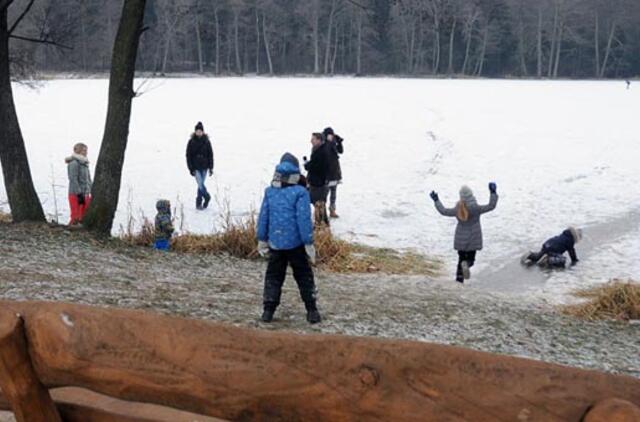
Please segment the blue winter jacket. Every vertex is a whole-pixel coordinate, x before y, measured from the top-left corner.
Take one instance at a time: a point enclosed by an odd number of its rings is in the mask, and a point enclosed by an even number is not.
[[[570,230],[564,230],[561,235],[552,238],[547,240],[543,245],[543,251],[549,253],[561,255],[568,251],[573,263],[577,261],[577,256],[575,250],[575,240]]]
[[[285,184],[281,187],[272,186],[266,189],[260,212],[257,231],[258,240],[268,242],[270,247],[275,250],[289,250],[305,245],[313,244],[313,227],[311,217],[309,192],[301,185],[289,185]],[[299,168],[288,162],[283,162],[276,167],[276,172],[286,176],[293,173],[299,173]]]

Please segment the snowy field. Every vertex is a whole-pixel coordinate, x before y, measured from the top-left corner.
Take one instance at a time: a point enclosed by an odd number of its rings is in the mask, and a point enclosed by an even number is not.
[[[156,198],[163,197],[184,205],[184,229],[195,232],[215,231],[221,203],[204,212],[194,211],[195,183],[186,169],[185,145],[196,121],[202,120],[213,144],[216,160],[214,180],[207,183],[221,201],[228,200],[235,215],[244,215],[257,206],[283,151],[310,156],[309,134],[330,125],[345,139],[345,154],[342,160],[344,183],[339,189],[338,210],[342,218],[334,223],[334,230],[343,237],[375,245],[414,249],[446,258],[449,268],[446,277],[452,279],[454,256],[452,248],[455,220],[438,216],[427,193],[435,188],[446,206],[453,206],[461,184],[470,184],[481,203],[488,200],[487,182],[496,181],[501,200],[496,211],[484,217],[485,248],[480,255],[470,287],[561,300],[572,288],[599,283],[613,277],[638,277],[640,262],[636,256],[640,248],[640,125],[640,89],[626,90],[623,82],[486,81],[334,78],[330,79],[299,79],[231,78],[227,79],[167,79],[146,81],[142,97],[135,99],[120,202],[114,232],[118,232],[131,214],[153,216]],[[15,86],[16,103],[38,192],[48,214],[54,215],[54,189],[62,222],[68,219],[65,158],[75,142],[86,142],[94,166],[106,118],[107,80],[55,80],[36,90]],[[585,227],[585,241],[577,247],[582,263],[570,270],[548,274],[519,267],[518,257],[571,224]],[[7,197],[1,186],[0,203]]]

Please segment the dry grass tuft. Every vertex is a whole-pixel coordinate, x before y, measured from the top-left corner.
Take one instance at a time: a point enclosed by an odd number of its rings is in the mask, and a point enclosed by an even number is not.
[[[603,286],[596,287],[577,291],[575,295],[588,300],[580,304],[564,306],[561,310],[566,314],[589,320],[594,320],[611,319],[625,321],[640,319],[640,284],[632,281],[613,280]]]
[[[10,213],[5,213],[1,208],[0,210],[0,223],[11,223],[12,221],[12,217]]]
[[[257,258],[256,223],[255,214],[251,213],[249,217],[233,219],[229,217],[226,218],[221,230],[217,233],[205,235],[192,234],[188,233],[176,236],[172,239],[171,246],[172,250],[179,252],[190,253],[219,254],[228,254],[235,257],[246,259],[250,259]]]
[[[389,274],[408,275],[421,275],[436,276],[441,267],[441,262],[413,252],[399,252],[392,249],[372,247],[350,242],[335,237],[329,229],[318,229],[315,234],[315,244],[317,251],[319,265],[330,271],[338,273],[375,273],[380,272]]]

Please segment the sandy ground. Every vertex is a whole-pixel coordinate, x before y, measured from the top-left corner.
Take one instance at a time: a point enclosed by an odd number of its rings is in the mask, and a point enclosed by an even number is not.
[[[579,367],[592,368],[640,377],[640,362],[638,358],[640,326],[613,322],[587,322],[561,315],[547,302],[494,293],[447,282],[418,277],[375,275],[339,275],[318,272],[319,305],[325,319],[320,325],[310,326],[305,321],[304,309],[292,279],[287,280],[282,304],[273,324],[259,323],[265,262],[239,260],[234,258],[156,252],[150,249],[126,247],[116,241],[100,243],[84,234],[37,225],[0,225],[0,298],[12,300],[48,300],[150,310],[170,314],[217,321],[270,330],[288,330],[303,333],[329,333],[409,339],[455,345],[491,352],[520,356]]]

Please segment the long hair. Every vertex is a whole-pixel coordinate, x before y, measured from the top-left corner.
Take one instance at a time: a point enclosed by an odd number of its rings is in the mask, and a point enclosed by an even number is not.
[[[466,204],[463,200],[460,200],[457,205],[456,215],[459,220],[463,222],[466,222],[469,218],[469,212],[468,208]]]

